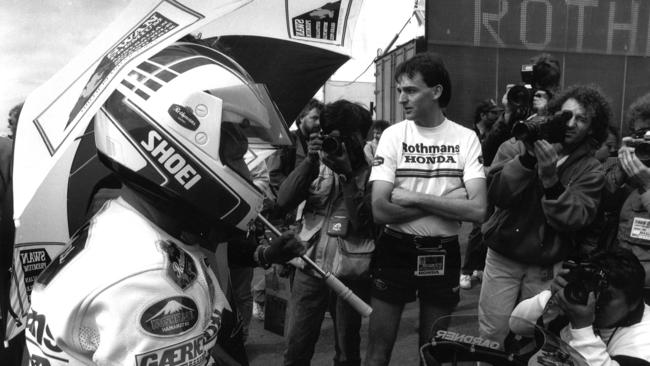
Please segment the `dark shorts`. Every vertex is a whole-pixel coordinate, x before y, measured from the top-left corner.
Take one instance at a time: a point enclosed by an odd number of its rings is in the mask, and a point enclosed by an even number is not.
[[[389,229],[384,229],[376,240],[376,248],[371,262],[372,296],[387,302],[401,304],[414,301],[417,295],[422,301],[434,303],[441,306],[455,306],[459,301],[459,281],[461,262],[459,242],[457,236],[449,237],[422,237],[399,233]]]

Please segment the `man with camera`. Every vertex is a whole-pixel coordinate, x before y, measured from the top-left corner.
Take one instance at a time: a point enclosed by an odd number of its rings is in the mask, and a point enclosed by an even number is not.
[[[647,228],[650,223],[650,164],[650,112],[650,92],[635,101],[628,110],[626,118],[631,134],[622,140],[623,145],[618,153],[618,167],[610,171],[607,177],[607,187],[609,192],[623,191],[629,194],[621,207],[617,237],[618,245],[630,249],[640,260],[646,271],[646,301],[650,303],[650,232]]]
[[[515,334],[530,335],[532,325],[541,317],[550,331],[559,333],[560,337],[582,355],[589,365],[650,365],[650,306],[644,304],[642,296],[645,274],[640,262],[631,251],[621,248],[613,248],[605,251],[597,252],[585,263],[571,264],[560,270],[554,279],[549,290],[544,291],[532,298],[522,301],[512,312],[510,320],[510,328]]]
[[[370,112],[361,106],[345,100],[340,100],[326,105],[321,114],[322,134],[312,133],[308,145],[308,155],[282,183],[278,193],[278,206],[284,210],[291,210],[301,202],[306,201],[301,221],[300,239],[308,244],[307,255],[324,270],[334,272],[334,261],[339,244],[359,247],[365,244],[374,247],[369,199],[365,196],[368,169],[363,150],[365,137],[372,123]],[[360,365],[360,336],[361,316],[344,301],[336,297],[319,275],[304,267],[304,263],[298,259],[291,292],[287,347],[284,357],[284,365],[308,365],[312,358],[325,312],[329,310],[334,321],[335,347],[334,363],[338,365]],[[361,298],[367,297],[369,289],[368,279],[360,275],[340,279]]]
[[[586,226],[595,218],[604,181],[601,165],[593,156],[593,150],[605,140],[611,112],[605,97],[595,87],[575,86],[563,92],[548,105],[549,117],[533,121],[519,122],[524,133],[516,133],[520,140],[511,139],[501,145],[494,162],[488,193],[489,201],[495,205],[496,211],[485,226],[484,239],[488,247],[482,287],[479,300],[480,330],[485,337],[501,343],[507,334],[507,326],[500,315],[510,313],[518,301],[535,295],[548,287],[558,264],[571,254],[573,233]]]

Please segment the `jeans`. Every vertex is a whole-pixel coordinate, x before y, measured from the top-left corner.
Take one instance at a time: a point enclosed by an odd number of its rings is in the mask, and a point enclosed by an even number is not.
[[[322,279],[314,277],[301,270],[296,269],[294,278],[289,306],[290,312],[287,341],[287,348],[284,355],[284,365],[309,365],[318,339],[325,313],[329,308],[334,324],[335,350],[334,365],[360,365],[360,338],[361,316],[345,302],[340,300],[328,287]],[[363,299],[367,299],[369,292],[369,281],[363,280],[361,281],[346,281],[345,284]]]
[[[518,302],[534,296],[550,287],[554,275],[559,270],[561,263],[545,267],[520,263],[510,259],[488,248],[478,307],[479,323],[479,329],[482,337],[502,344],[509,331],[509,317]]]

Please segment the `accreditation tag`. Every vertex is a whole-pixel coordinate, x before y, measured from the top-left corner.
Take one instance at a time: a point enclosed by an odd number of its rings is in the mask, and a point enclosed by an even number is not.
[[[635,217],[633,223],[630,235],[633,239],[634,238],[645,240],[650,240],[650,219],[646,219],[638,217]]]
[[[430,254],[417,256],[417,263],[416,270],[414,273],[415,276],[423,277],[426,276],[444,276],[445,272],[445,265],[446,251],[437,251]]]

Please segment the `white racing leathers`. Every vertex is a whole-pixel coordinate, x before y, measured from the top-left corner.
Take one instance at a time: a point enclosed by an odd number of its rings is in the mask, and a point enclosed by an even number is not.
[[[96,365],[178,366],[208,365],[212,363],[209,352],[215,343],[223,309],[228,305],[224,296],[198,247],[186,245],[171,237],[147,219],[122,199],[118,198],[107,202],[88,224],[74,235],[69,245],[40,276],[32,291],[32,307],[28,319],[26,336],[31,365],[55,366]]]

